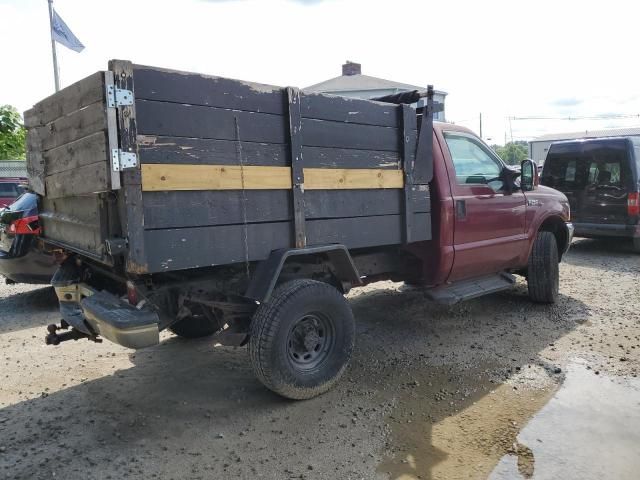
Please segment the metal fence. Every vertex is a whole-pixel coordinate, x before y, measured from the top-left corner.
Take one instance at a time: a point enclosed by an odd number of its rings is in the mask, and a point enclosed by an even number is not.
[[[26,162],[22,161],[0,161],[0,178],[9,177],[27,177],[27,173]]]

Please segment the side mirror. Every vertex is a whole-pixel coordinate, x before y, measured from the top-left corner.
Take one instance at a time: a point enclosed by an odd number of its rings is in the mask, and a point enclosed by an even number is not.
[[[527,159],[521,162],[521,187],[523,191],[530,191],[534,190],[536,184],[537,172],[537,165],[531,159]]]

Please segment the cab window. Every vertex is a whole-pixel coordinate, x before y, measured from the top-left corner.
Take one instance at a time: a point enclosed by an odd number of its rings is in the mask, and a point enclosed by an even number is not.
[[[444,136],[450,152],[456,176],[456,180],[458,184],[488,184],[497,180],[503,168],[501,162],[490,153],[482,144],[471,137],[463,135],[451,133],[445,133]]]

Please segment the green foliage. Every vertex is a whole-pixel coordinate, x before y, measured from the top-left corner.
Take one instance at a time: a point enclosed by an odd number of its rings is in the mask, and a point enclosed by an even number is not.
[[[0,160],[14,160],[25,159],[25,154],[26,130],[22,123],[22,118],[16,109],[9,105],[0,106]]]
[[[517,141],[515,142],[509,142],[503,146],[494,145],[493,147],[496,153],[509,165],[517,165],[519,164],[528,157],[528,147],[527,142],[521,141]]]

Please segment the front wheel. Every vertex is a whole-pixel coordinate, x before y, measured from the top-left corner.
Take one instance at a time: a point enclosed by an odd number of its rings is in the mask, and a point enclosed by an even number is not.
[[[555,236],[550,232],[542,231],[537,234],[528,263],[527,272],[527,279],[529,296],[534,302],[543,303],[554,303],[557,299],[559,288],[559,269],[558,248]]]
[[[252,320],[250,329],[249,352],[253,370],[260,381],[268,388],[282,396],[293,399],[308,399],[323,393],[330,389],[344,373],[354,347],[355,324],[351,308],[341,293],[330,284],[304,279],[284,283],[274,292],[269,302],[259,306]]]

